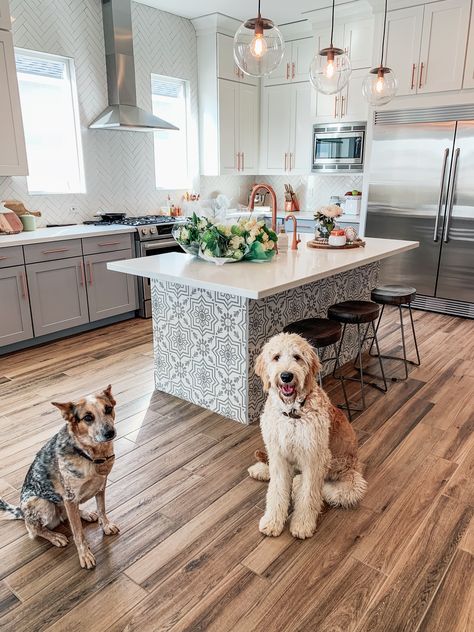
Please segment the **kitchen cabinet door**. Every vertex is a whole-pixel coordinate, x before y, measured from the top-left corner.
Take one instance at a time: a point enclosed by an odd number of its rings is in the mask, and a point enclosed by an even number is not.
[[[25,267],[22,265],[0,270],[0,346],[8,345],[21,341],[32,338],[33,334],[26,277]]]
[[[85,281],[84,266],[82,256],[73,258],[26,265],[35,337],[63,330],[87,323],[89,319]]]
[[[238,160],[237,153],[239,152],[238,143],[238,115],[237,111],[239,103],[239,84],[235,82],[221,79],[219,81],[219,132],[220,154],[220,175],[238,174]]]
[[[417,89],[421,40],[423,21],[423,5],[404,9],[389,11],[387,15],[385,65],[393,70],[398,81],[397,96],[415,94]]]
[[[313,38],[305,38],[303,39],[292,41],[291,80],[293,81],[300,82],[302,81],[307,82],[309,79],[309,71],[310,65],[315,53],[314,42]]]
[[[320,92],[315,91],[316,93],[316,100],[315,98],[316,108],[315,117],[317,122],[332,122],[338,120],[341,106],[341,94],[333,95],[326,95]]]
[[[234,38],[229,36],[219,33],[217,35],[217,53],[218,75],[219,78],[241,82],[251,85],[258,85],[258,78],[246,74],[241,71],[235,62],[233,51],[233,46]]]
[[[240,153],[240,173],[247,174],[255,174],[258,164],[259,132],[259,92],[257,87],[249,85],[241,84],[239,87],[239,98],[238,117],[239,139],[238,150]]]
[[[362,93],[362,85],[368,71],[366,68],[354,70],[351,75],[348,86],[343,92],[341,96],[340,117],[342,121],[367,121],[368,115],[368,105]]]
[[[292,142],[290,146],[289,168],[290,174],[311,174],[311,151],[312,129],[310,111],[311,88],[309,82],[293,85],[292,112]]]
[[[5,30],[11,30],[11,19],[8,0],[0,0],[0,29]]]
[[[15,62],[12,36],[10,32],[0,30],[0,176],[27,175],[28,171],[25,143]]]
[[[374,21],[372,17],[367,19],[357,20],[344,23],[344,35],[343,46],[349,56],[353,70],[361,68],[370,68],[372,63],[374,32]]]
[[[445,0],[425,5],[424,9],[423,30],[422,34],[418,80],[418,93],[427,93],[461,89],[462,85],[470,14],[470,0]]]
[[[262,124],[262,144],[260,170],[261,174],[283,174],[287,172],[290,147],[290,135],[292,127],[291,113],[292,109],[292,91],[295,86],[289,85],[265,87],[263,91]]]
[[[282,60],[278,67],[269,75],[264,77],[263,82],[264,86],[267,86],[287,83],[291,77],[292,46],[292,42],[286,42]]]
[[[471,14],[471,20],[470,24],[468,46],[467,45],[466,65],[464,75],[463,85],[463,89],[470,89],[474,88],[474,9]]]
[[[105,253],[90,255],[84,258],[86,276],[87,280],[87,291],[90,322],[133,311],[137,308],[136,283],[133,276],[112,271],[107,269],[107,262],[132,258],[132,250],[125,250],[114,253]]]

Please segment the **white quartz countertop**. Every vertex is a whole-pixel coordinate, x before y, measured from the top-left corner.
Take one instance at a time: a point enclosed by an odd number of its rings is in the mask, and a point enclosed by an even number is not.
[[[154,279],[256,299],[268,296],[340,273],[418,247],[419,242],[371,238],[366,238],[366,247],[343,250],[322,250],[308,248],[305,243],[311,239],[311,235],[301,235],[302,240],[297,251],[280,252],[271,262],[258,263],[250,262],[240,262],[218,266],[183,253],[170,253],[108,263],[107,267],[111,270]]]
[[[106,226],[82,225],[59,227],[40,228],[34,231],[24,231],[20,233],[12,235],[0,235],[0,247],[15,246],[54,241],[116,234],[121,233],[132,233],[136,231],[134,227],[115,225]]]

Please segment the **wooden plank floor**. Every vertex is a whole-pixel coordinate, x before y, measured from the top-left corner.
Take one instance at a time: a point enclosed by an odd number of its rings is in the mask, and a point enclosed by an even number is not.
[[[264,538],[258,530],[267,485],[251,480],[245,472],[260,441],[258,427],[245,427],[153,389],[150,321],[135,320],[0,358],[0,496],[16,503],[24,476],[38,448],[60,427],[61,419],[49,401],[74,398],[112,383],[118,403],[116,458],[106,497],[110,516],[123,529],[118,537],[104,537],[96,524],[84,527],[99,565],[94,571],[80,570],[74,545],[58,550],[44,541],[27,539],[22,521],[0,521],[0,628],[10,631],[135,630],[274,632],[295,631],[330,632],[466,632],[474,629],[474,526],[471,520],[474,503],[474,341],[472,321],[416,311],[415,316],[423,366],[413,369],[407,382],[391,383],[387,396],[371,388],[368,398],[371,406],[355,419],[369,490],[361,506],[353,510],[325,510],[314,538],[303,542],[292,539],[287,530],[277,539]],[[396,322],[391,314],[385,321],[380,336],[385,351],[400,351]],[[335,402],[341,401],[340,387],[330,378],[324,384]],[[389,373],[398,370],[393,363],[386,363]]]

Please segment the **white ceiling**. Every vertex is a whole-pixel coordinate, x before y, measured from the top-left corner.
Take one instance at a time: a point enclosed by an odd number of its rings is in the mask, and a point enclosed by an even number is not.
[[[242,20],[257,16],[257,0],[134,0],[144,4],[190,19],[216,12]],[[261,0],[261,14],[279,24],[305,19],[304,12],[326,7],[332,4],[331,0]],[[348,0],[336,0],[336,4],[342,4]]]

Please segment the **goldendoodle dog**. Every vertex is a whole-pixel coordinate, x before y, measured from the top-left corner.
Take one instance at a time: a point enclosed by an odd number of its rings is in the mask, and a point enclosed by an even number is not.
[[[330,505],[348,507],[357,503],[364,495],[367,485],[357,468],[357,440],[354,430],[343,413],[332,405],[327,395],[316,383],[320,365],[317,354],[306,340],[295,334],[283,333],[275,336],[266,343],[256,361],[255,372],[261,378],[268,395],[261,419],[261,431],[267,452],[257,451],[258,462],[248,469],[251,477],[260,480],[269,480],[266,502],[266,509],[259,526],[261,532],[269,536],[277,536],[281,534],[288,516],[291,495],[293,499],[293,512],[290,525],[292,536],[303,539],[314,535],[319,514],[324,500]]]

